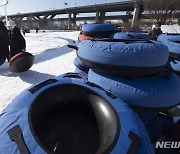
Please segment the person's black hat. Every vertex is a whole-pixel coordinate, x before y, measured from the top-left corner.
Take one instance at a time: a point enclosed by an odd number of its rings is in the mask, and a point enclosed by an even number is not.
[[[160,23],[156,23],[155,26],[157,26],[161,27],[161,24]]]

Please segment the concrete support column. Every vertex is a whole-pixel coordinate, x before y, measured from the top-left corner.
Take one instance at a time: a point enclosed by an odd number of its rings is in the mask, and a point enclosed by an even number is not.
[[[77,29],[76,18],[77,13],[73,13],[73,20],[72,18],[73,27],[71,28],[76,29]]]
[[[24,18],[20,17],[22,18],[18,17],[14,17],[12,20],[15,22],[17,27],[21,29],[22,25],[22,19]]]
[[[47,25],[48,27],[47,23],[48,19],[47,19],[49,15],[50,14],[45,15],[39,22],[40,28],[43,29],[47,29],[48,28]]]
[[[68,29],[71,29],[72,28],[72,24],[71,26],[72,22],[71,13],[68,13]]]
[[[95,22],[98,23],[99,21],[100,11],[96,11],[96,15]]]
[[[180,25],[180,18],[178,18],[178,25]]]
[[[105,13],[107,12],[101,11],[96,11],[96,17],[95,22],[98,23],[103,23],[105,20]]]
[[[105,19],[105,12],[100,12],[100,22],[104,23]]]
[[[132,21],[132,26],[130,27],[134,27],[135,23],[139,20],[141,15],[142,15],[143,10],[143,6],[140,6],[136,1],[134,4],[134,13]]]

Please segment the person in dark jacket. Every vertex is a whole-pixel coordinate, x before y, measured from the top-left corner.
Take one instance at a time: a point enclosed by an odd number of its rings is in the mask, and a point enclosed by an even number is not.
[[[36,35],[38,33],[39,29],[39,27],[36,27]]]
[[[17,27],[16,26],[15,22],[11,20],[7,22],[7,26],[9,35],[10,47],[10,58],[11,58],[15,55],[26,50],[26,42],[20,31],[21,30]]]
[[[7,58],[8,62],[9,60],[9,45],[8,32],[5,26],[4,25],[4,24],[1,20],[0,23],[0,59],[6,58],[5,59]]]
[[[149,32],[149,34],[153,40],[157,40],[157,37],[161,34],[163,33],[161,29],[161,25],[160,24],[156,24],[154,28]]]

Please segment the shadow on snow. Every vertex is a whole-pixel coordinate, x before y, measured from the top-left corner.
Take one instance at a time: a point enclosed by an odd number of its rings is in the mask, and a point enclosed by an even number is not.
[[[56,48],[48,49],[44,51],[39,54],[35,55],[35,64],[43,62],[57,57],[61,56],[65,54],[67,54],[73,51],[73,49],[67,47],[68,44],[63,46],[58,48],[58,47]],[[69,44],[74,44],[74,40],[60,37],[58,38],[63,39],[69,42]]]

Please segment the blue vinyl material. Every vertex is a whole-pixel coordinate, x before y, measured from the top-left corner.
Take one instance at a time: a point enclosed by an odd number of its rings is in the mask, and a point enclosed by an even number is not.
[[[167,47],[161,43],[156,41],[152,41],[148,42],[144,41],[137,41],[128,43],[124,42],[115,42],[97,41],[85,40],[78,44],[78,56],[81,58],[94,62],[107,65],[121,66],[138,67],[153,67],[162,66],[166,64],[168,60],[169,55],[169,51]]]
[[[114,34],[114,38],[119,39],[129,39],[127,40],[133,39],[131,40],[136,39],[145,39],[150,40],[150,36],[149,35],[145,33],[131,32],[118,32]]]
[[[84,24],[82,27],[81,31],[84,32],[88,33],[89,31],[89,33],[94,32],[98,32],[96,33],[101,32],[109,32],[113,33],[114,32],[116,27],[115,26],[114,24],[108,23],[104,23],[102,24]]]
[[[128,136],[129,132],[132,131],[138,135],[141,139],[140,145],[139,145],[137,150],[137,154],[154,154],[154,150],[146,130],[143,124],[136,113],[125,103],[117,97],[114,98],[109,96],[107,92],[101,89],[94,85],[92,87],[84,78],[77,74],[73,73],[68,73],[57,77],[55,82],[51,83],[52,82],[47,82],[47,84],[36,84],[25,90],[14,99],[0,115],[0,152],[4,154],[18,154],[19,152],[15,143],[11,141],[7,133],[7,131],[17,125],[21,126],[23,136],[25,143],[29,150],[33,154],[44,154],[49,153],[43,148],[42,144],[38,144],[37,140],[31,130],[29,123],[29,119],[28,115],[29,109],[33,101],[43,92],[58,86],[58,87],[64,85],[79,86],[80,90],[82,88],[88,89],[107,101],[113,107],[116,114],[120,122],[120,133],[114,146],[113,150],[109,153],[114,154],[126,154],[131,144],[131,140]],[[36,87],[34,93],[30,93],[29,89],[35,88]],[[43,107],[40,109],[43,110]],[[63,101],[66,102],[66,100]]]
[[[177,105],[180,103],[180,78],[174,73],[170,72],[170,71],[165,69],[163,70],[159,73],[155,75],[147,77],[127,78],[112,76],[97,72],[96,72],[91,69],[90,69],[88,73],[88,80],[98,85],[107,90],[109,90],[116,95],[122,99],[127,103],[132,106],[144,108],[148,108],[155,109],[160,111],[163,110],[167,110],[167,108]]]

